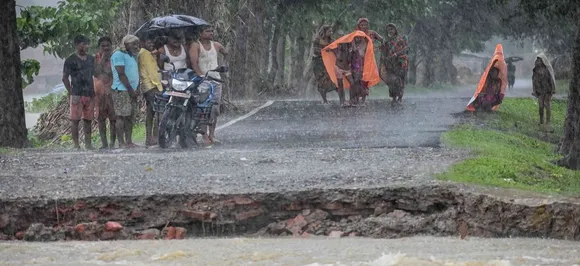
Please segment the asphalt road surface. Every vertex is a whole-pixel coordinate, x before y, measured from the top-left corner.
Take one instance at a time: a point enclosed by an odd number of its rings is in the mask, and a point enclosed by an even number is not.
[[[261,192],[318,188],[359,188],[432,182],[434,173],[444,171],[451,164],[468,156],[465,151],[450,150],[439,146],[440,134],[459,121],[453,117],[453,113],[462,112],[469,98],[462,94],[427,97],[408,97],[401,105],[393,104],[388,100],[373,99],[364,107],[340,108],[336,102],[325,106],[316,101],[269,101],[245,115],[221,124],[217,135],[222,144],[187,151],[179,150],[144,149],[101,151],[41,151],[31,150],[16,154],[0,157],[0,198],[31,197],[62,198],[107,195],[138,195],[162,193],[196,193],[200,192],[231,193]]]

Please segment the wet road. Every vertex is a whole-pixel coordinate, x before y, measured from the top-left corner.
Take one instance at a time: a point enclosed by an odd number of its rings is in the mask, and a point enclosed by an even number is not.
[[[535,239],[488,239],[470,238],[464,241],[457,238],[419,237],[397,239],[381,239],[347,238],[339,239],[319,238],[293,239],[289,238],[261,239],[236,238],[232,239],[195,239],[180,241],[139,241],[55,243],[50,245],[39,243],[0,243],[0,255],[3,259],[0,265],[133,265],[258,265],[339,266],[348,265],[363,266],[420,265],[436,266],[467,265],[495,266],[522,265],[578,265],[580,261],[580,253],[577,242]]]
[[[463,111],[463,104],[469,99],[461,98],[447,98],[417,99],[409,98],[403,105],[393,104],[387,100],[371,100],[366,107],[340,108],[335,103],[330,105],[324,105],[311,101],[281,101],[275,102],[255,115],[220,132],[220,137],[229,148],[297,148],[301,147],[324,148],[429,147],[438,147],[440,134],[445,131],[456,122],[450,113]]]
[[[451,164],[465,157],[465,152],[449,150],[439,147],[440,134],[458,121],[451,114],[462,111],[468,98],[414,98],[410,97],[401,105],[394,105],[388,100],[370,100],[367,107],[339,108],[337,104],[323,105],[315,101],[277,101],[267,103],[250,114],[221,125],[218,135],[223,144],[184,152],[155,149],[118,150],[106,152],[46,151],[28,151],[18,155],[4,156],[0,160],[3,171],[0,175],[0,198],[29,197],[39,196],[53,198],[111,195],[138,195],[164,193],[196,193],[203,192],[226,193],[267,192],[286,190],[300,190],[314,188],[357,188],[428,182],[432,180],[432,174],[443,171]]]

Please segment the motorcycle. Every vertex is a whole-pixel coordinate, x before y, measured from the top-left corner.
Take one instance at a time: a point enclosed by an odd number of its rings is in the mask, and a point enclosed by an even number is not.
[[[227,72],[227,67],[220,67],[206,72],[204,76],[198,76],[192,69],[181,69],[175,70],[174,65],[172,71],[160,71],[164,77],[161,81],[166,87],[161,95],[156,96],[155,103],[155,111],[162,114],[159,122],[158,141],[160,148],[166,148],[171,147],[177,138],[180,147],[185,148],[197,146],[197,134],[206,134],[204,129],[209,123],[215,95],[214,92],[215,82],[223,83],[222,80],[209,76],[210,72],[222,73]],[[163,59],[168,62],[168,57]]]

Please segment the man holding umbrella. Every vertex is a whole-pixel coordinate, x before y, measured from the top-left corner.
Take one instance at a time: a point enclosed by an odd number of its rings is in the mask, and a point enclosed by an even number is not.
[[[198,42],[192,43],[189,52],[192,67],[196,74],[202,76],[210,70],[215,69],[220,66],[218,62],[218,52],[224,56],[222,66],[227,67],[228,52],[222,44],[213,41],[213,34],[214,30],[212,26],[207,25],[201,27],[201,30]],[[220,142],[215,137],[215,130],[217,122],[217,118],[220,114],[220,108],[222,93],[222,84],[217,83],[215,90],[215,102],[212,108],[208,135],[204,135],[205,142],[214,143]],[[217,79],[221,79],[219,73],[214,72],[210,72],[209,75]]]

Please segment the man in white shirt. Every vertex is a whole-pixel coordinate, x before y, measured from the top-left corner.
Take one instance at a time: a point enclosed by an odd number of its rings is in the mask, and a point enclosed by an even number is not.
[[[223,61],[222,66],[227,66],[228,56],[228,52],[222,44],[213,41],[213,35],[214,29],[210,26],[206,26],[201,29],[199,41],[192,43],[189,52],[192,67],[196,74],[202,76],[210,70],[216,69],[219,65],[218,60],[218,52],[223,55]],[[217,123],[217,118],[220,114],[220,108],[222,93],[222,84],[217,83],[215,90],[215,100],[212,111],[210,124],[208,128],[209,133],[205,138],[205,142],[214,143],[220,142],[215,137],[215,130]],[[209,75],[215,78],[221,79],[219,73],[212,72]]]

